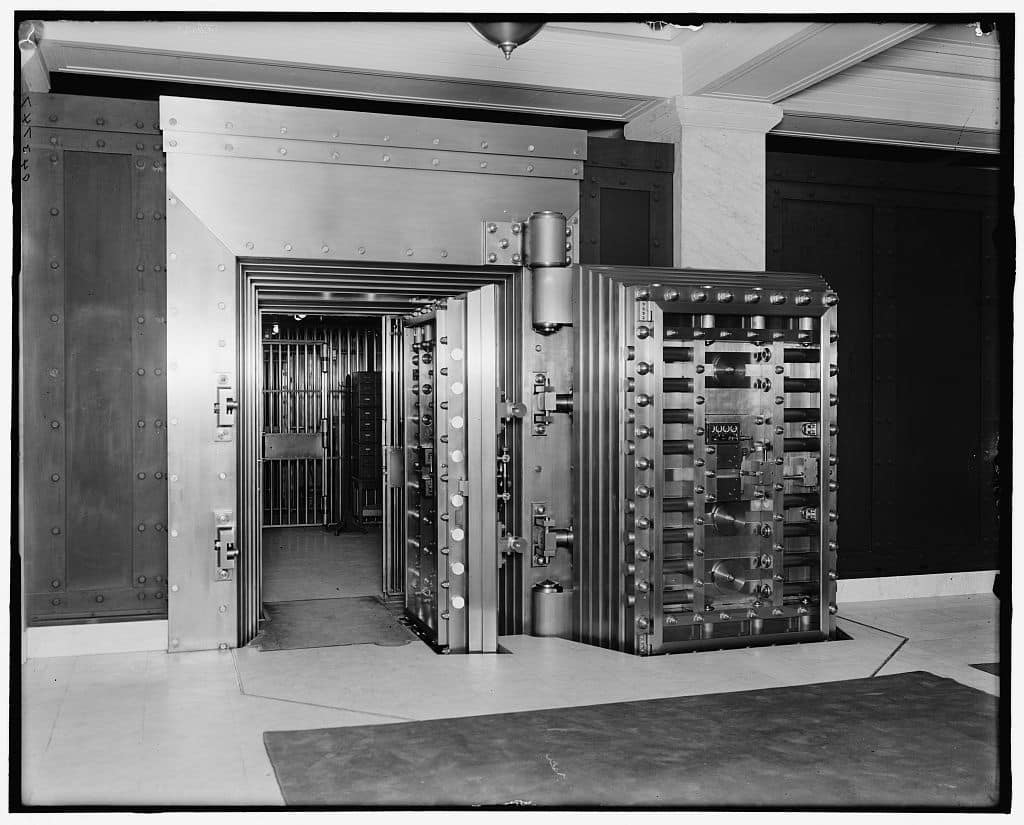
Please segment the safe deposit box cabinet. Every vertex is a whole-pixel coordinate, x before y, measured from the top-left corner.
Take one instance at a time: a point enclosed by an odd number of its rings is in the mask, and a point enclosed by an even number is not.
[[[537,213],[526,223],[484,228],[499,242],[506,239],[523,264],[503,282],[440,302],[403,322],[406,612],[430,643],[450,652],[482,650],[500,633],[542,632],[641,655],[698,649],[827,639],[834,633],[836,551],[837,295],[815,275],[568,265],[565,217],[555,213]],[[552,623],[548,597],[556,598],[565,615]]]

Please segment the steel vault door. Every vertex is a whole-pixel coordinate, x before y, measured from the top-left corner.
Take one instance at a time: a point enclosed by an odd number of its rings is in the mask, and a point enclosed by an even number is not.
[[[497,455],[497,288],[489,286],[449,300],[432,312],[406,321],[403,338],[405,569],[405,611],[424,639],[444,652],[495,652],[497,648],[497,494],[494,468]]]

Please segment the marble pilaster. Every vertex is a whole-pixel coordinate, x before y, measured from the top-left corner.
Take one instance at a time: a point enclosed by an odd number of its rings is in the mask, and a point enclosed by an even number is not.
[[[624,127],[627,139],[669,142],[675,144],[674,215],[675,235],[674,266],[758,270],[765,269],[765,134],[782,118],[782,108],[765,102],[693,96],[681,96],[661,102]]]

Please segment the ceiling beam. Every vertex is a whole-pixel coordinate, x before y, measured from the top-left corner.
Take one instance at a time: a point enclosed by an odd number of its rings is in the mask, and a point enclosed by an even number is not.
[[[547,27],[509,60],[463,22],[258,22],[244,21],[170,22],[165,21],[49,21],[42,48],[53,71],[328,95],[347,96],[625,120],[651,99],[678,95],[681,77],[679,46],[672,41],[630,37],[614,38],[603,32]]]
[[[684,95],[699,95],[777,103],[930,28],[930,24],[818,23],[787,22],[759,24],[733,23],[709,24],[700,31],[700,36],[686,39],[682,45]]]

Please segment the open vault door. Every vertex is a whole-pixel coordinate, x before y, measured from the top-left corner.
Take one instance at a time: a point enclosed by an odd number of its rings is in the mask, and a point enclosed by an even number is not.
[[[405,319],[402,337],[404,447],[405,613],[426,641],[444,652],[496,652],[498,559],[496,467],[497,451],[498,360],[497,287],[489,286],[449,299],[432,312]]]

